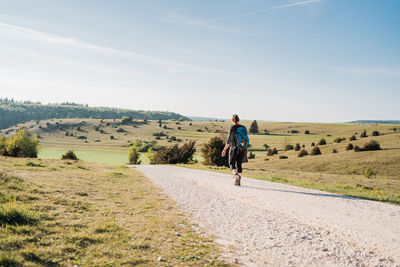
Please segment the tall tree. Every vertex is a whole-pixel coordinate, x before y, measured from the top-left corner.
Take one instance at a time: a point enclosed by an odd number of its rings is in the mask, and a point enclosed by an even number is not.
[[[259,129],[258,124],[256,120],[254,120],[251,124],[249,132],[252,134],[257,134],[259,133]]]

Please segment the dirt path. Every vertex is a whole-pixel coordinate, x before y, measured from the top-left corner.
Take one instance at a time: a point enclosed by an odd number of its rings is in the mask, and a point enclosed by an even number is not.
[[[271,182],[242,178],[242,187],[234,187],[232,176],[212,172],[169,166],[156,166],[142,165],[137,168],[145,174],[168,195],[184,208],[203,227],[217,236],[218,240],[227,247],[227,256],[246,266],[281,265],[298,265],[376,266],[400,266],[400,206],[347,197],[324,192]]]

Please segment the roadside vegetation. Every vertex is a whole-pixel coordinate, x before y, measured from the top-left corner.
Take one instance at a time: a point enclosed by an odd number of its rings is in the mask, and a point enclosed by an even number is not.
[[[163,196],[160,191],[149,180],[133,169],[124,167],[100,165],[80,161],[62,160],[47,160],[0,157],[0,266],[118,266],[122,265],[133,266],[169,266],[173,265],[216,266],[224,265],[219,255],[219,249],[212,238],[192,228],[192,223],[180,212],[175,207],[173,202]]]

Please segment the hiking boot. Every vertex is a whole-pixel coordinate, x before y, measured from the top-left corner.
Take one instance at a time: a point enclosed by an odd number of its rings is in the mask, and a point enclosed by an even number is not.
[[[240,179],[241,181],[241,176],[237,175],[236,174],[235,182],[235,186],[241,186]]]

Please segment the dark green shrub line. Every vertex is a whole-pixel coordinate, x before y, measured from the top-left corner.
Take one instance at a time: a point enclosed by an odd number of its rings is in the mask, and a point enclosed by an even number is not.
[[[184,163],[182,164],[188,163],[193,160],[193,156],[196,150],[195,147],[195,141],[190,141],[180,146],[176,144],[167,148],[164,148],[156,152],[149,153],[150,164],[173,164]]]

